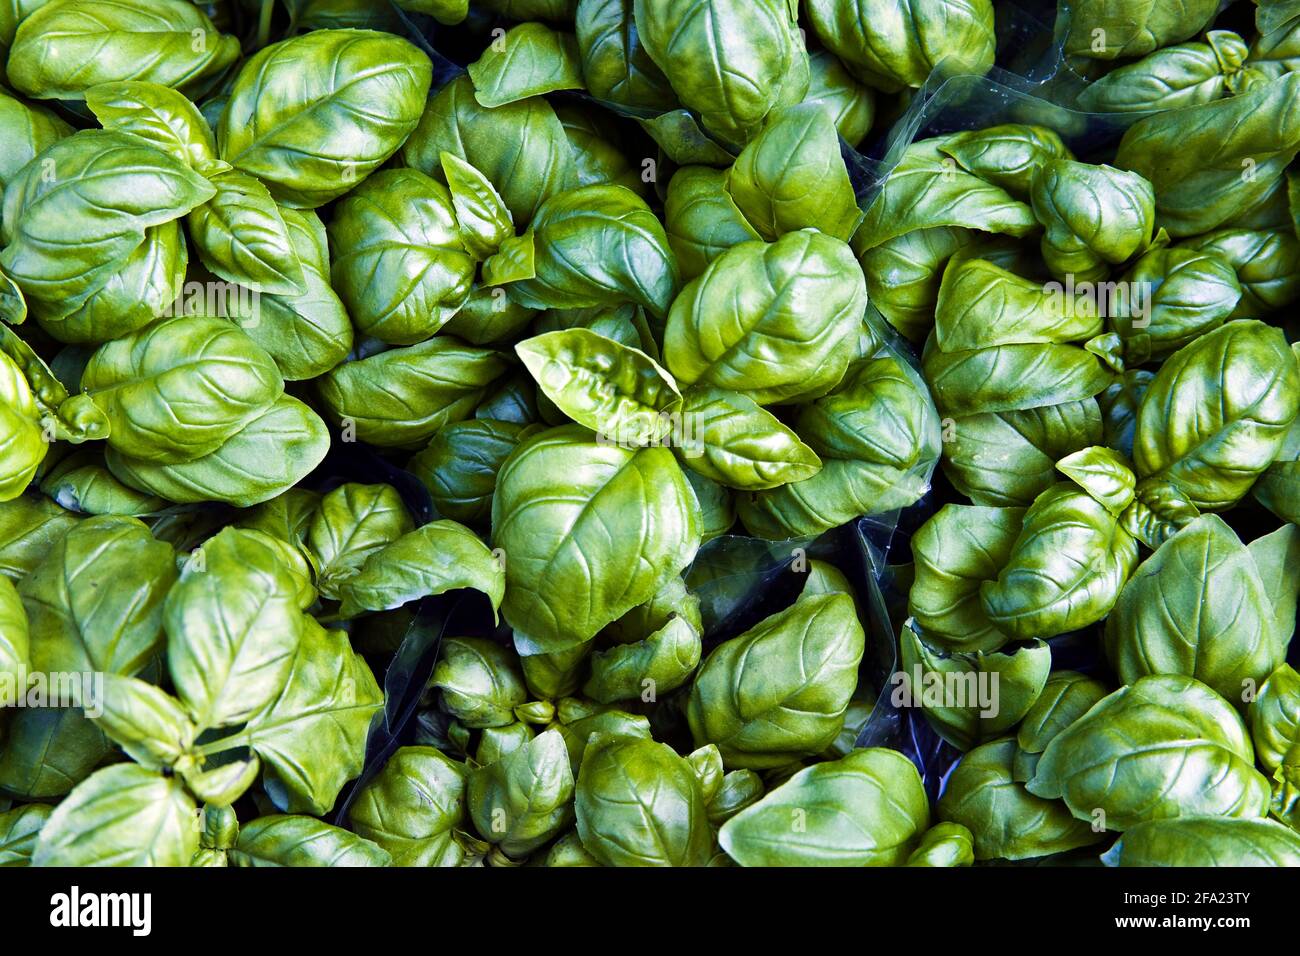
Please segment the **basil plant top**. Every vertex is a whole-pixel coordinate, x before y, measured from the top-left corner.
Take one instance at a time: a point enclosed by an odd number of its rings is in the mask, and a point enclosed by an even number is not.
[[[1103,861],[1114,866],[1300,863],[1300,680],[1286,663],[1300,589],[1300,368],[1281,317],[1300,296],[1300,10],[1280,0],[1220,12],[1218,3],[1071,2],[1060,34],[1083,112],[1125,114],[1123,139],[1102,155],[1061,129],[1021,122],[901,139],[879,193],[864,194],[850,148],[887,137],[918,91],[990,70],[1005,26],[990,0],[221,0],[0,0],[0,704],[0,754],[0,865],[403,866],[962,866],[985,861]],[[867,517],[888,525],[906,508],[911,550],[892,617],[819,537]],[[892,746],[875,663],[893,655],[913,712],[950,745],[942,769]],[[775,588],[748,555],[798,561]],[[1077,670],[1061,666],[1064,645],[1088,649]]]

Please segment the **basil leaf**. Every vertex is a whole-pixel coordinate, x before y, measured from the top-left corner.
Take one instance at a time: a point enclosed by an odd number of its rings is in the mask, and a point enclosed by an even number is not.
[[[194,826],[195,804],[178,779],[132,764],[121,764],[100,770],[75,788],[55,809],[43,827],[31,863],[36,866],[187,866],[198,848],[198,829]]]
[[[432,68],[428,58],[411,43],[388,33],[356,30],[318,30],[267,46],[245,62],[235,79],[216,133],[220,158],[241,171],[262,180],[279,203],[300,208],[315,208],[349,191],[396,152],[415,128],[431,84]],[[349,144],[345,151],[328,148],[327,141],[336,138]],[[332,136],[322,141],[320,129],[331,129]]]
[[[470,64],[467,71],[475,87],[475,97],[482,106],[490,108],[497,107],[533,96],[562,90],[583,89],[583,83],[578,42],[572,35],[555,31],[540,23],[520,23],[491,43],[477,61]]]
[[[307,816],[269,815],[252,821],[241,828],[237,843],[229,852],[232,865],[243,867],[381,867],[392,864],[389,853],[374,843],[355,834]]]
[[[380,611],[395,608],[414,600],[460,588],[473,588],[488,596],[495,614],[500,605],[505,586],[504,572],[499,562],[477,536],[463,526],[451,521],[435,521],[406,534],[369,555],[358,573],[341,584],[342,605],[339,614],[346,619],[364,611]]]
[[[744,866],[891,866],[905,862],[917,838],[928,826],[930,817],[927,799],[917,771],[901,753],[883,748],[866,748],[842,758],[803,769],[767,795],[729,819],[720,829],[719,842],[728,855]]]

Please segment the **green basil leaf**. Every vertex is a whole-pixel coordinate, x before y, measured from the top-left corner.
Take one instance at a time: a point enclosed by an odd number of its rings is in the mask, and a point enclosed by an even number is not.
[[[734,160],[732,153],[706,134],[692,113],[684,109],[677,109],[652,117],[637,117],[637,122],[670,160],[680,166],[699,165],[722,168],[729,167]]]
[[[876,102],[874,89],[859,83],[833,54],[823,50],[809,55],[810,83],[803,102],[819,106],[835,124],[839,136],[853,147],[861,142],[871,128],[876,115]]]
[[[1269,809],[1270,789],[1266,779],[1254,769],[1251,742],[1241,719],[1227,702],[1193,678],[1176,675],[1145,676],[1107,696],[1051,741],[1026,787],[1033,795],[1049,799],[1062,797],[1079,820],[1097,820],[1109,830],[1126,830],[1144,821],[1193,816],[1260,817]]]
[[[520,664],[529,693],[536,697],[556,699],[576,693],[584,678],[586,661],[592,650],[592,642],[588,641],[569,649],[556,652],[530,655],[520,658]]]
[[[583,89],[583,80],[578,43],[574,36],[553,30],[541,23],[532,22],[516,25],[490,43],[478,60],[470,64],[467,70],[475,88],[475,97],[483,107],[494,108],[533,96],[562,90]]]
[[[667,79],[653,61],[640,41],[635,21],[633,0],[578,0],[575,28],[585,86],[592,96],[630,109],[649,110],[658,113],[670,110],[676,106],[676,97]]]
[[[764,239],[773,240],[802,228],[815,228],[847,243],[862,218],[840,151],[837,131],[825,111],[814,105],[796,105],[773,113],[760,133],[742,151],[727,174],[726,187],[739,210]]]
[[[233,746],[247,746],[262,760],[264,786],[276,807],[284,811],[324,815],[330,811],[344,785],[362,772],[366,737],[372,717],[382,704],[383,695],[365,661],[353,651],[343,631],[328,631],[305,616],[302,634],[282,688],[264,709],[252,716],[245,728],[229,740]]]
[[[664,209],[664,222],[669,243],[687,280],[697,277],[722,253],[740,243],[761,238],[739,209],[726,188],[727,174],[705,166],[684,166],[674,173],[669,183]]]
[[[733,247],[717,258],[701,276],[687,284],[673,304],[663,342],[666,365],[683,388],[698,384],[733,389],[764,405],[822,396],[839,382],[851,356],[845,342],[858,330],[865,309],[866,293],[861,273],[847,244],[813,230],[800,230],[769,244],[747,242]]]
[[[916,573],[908,596],[908,609],[926,640],[951,651],[995,651],[1011,639],[991,622],[979,598],[981,582],[995,579],[1010,558],[1024,518],[1023,509],[982,507],[947,504],[923,525],[911,538]]]
[[[450,834],[464,821],[465,767],[431,747],[409,746],[399,748],[387,762],[383,770],[360,790],[348,811],[348,824],[360,836],[375,843],[391,855],[393,867],[459,866],[463,853]]]
[[[843,593],[805,597],[788,609],[771,616],[743,634],[718,646],[705,660],[693,684],[686,712],[696,744],[717,743],[728,768],[763,768],[777,766],[822,751],[838,734],[850,696],[857,683],[857,670],[865,640],[853,600]],[[798,669],[788,666],[793,659],[802,662]]]
[[[26,103],[5,90],[0,90],[0,130],[4,133],[6,144],[5,154],[0,159],[0,189],[7,185],[24,166],[48,147],[74,132],[66,122],[42,107]],[[5,39],[0,28],[0,62],[3,58]],[[6,16],[0,13],[0,21]],[[31,0],[19,0],[24,3]]]
[[[206,770],[182,769],[182,775],[189,790],[199,799],[213,805],[227,806],[239,798],[256,782],[262,766],[255,755],[248,760],[237,761]]]
[[[770,490],[744,494],[736,501],[740,517],[751,534],[775,540],[818,534],[861,516],[904,507],[918,500],[928,487],[928,477],[939,454],[940,424],[922,379],[910,366],[886,349],[873,357],[856,363],[833,393],[805,407],[795,426],[802,439],[822,460],[822,469],[812,477]]]
[[[168,502],[125,485],[110,473],[102,456],[88,450],[80,450],[62,459],[40,479],[40,490],[70,510],[88,514],[109,514],[133,516],[142,516],[161,511],[168,507]]]
[[[1191,0],[1171,6],[1166,4],[1147,2],[1117,7],[1105,0],[1071,0],[1069,9],[1071,15],[1065,40],[1065,53],[1107,60],[1139,56],[1195,35],[1213,19],[1218,9],[1213,0]]]
[[[726,486],[743,490],[762,490],[809,478],[820,470],[821,460],[815,452],[800,440],[798,435],[770,413],[743,394],[716,388],[698,387],[687,392],[682,410],[682,420],[688,432],[683,443],[673,446],[683,466]]]
[[[507,589],[501,609],[515,633],[516,646],[534,653],[561,650],[589,640],[604,626],[645,601],[692,560],[700,542],[700,510],[671,452],[664,448],[628,449],[600,442],[577,425],[545,431],[522,444],[502,467],[492,510],[492,540],[504,553]],[[557,476],[563,476],[563,494],[557,494]]]
[[[537,313],[510,300],[506,288],[480,282],[473,287],[466,303],[439,331],[444,335],[451,335],[477,346],[513,340],[526,329]],[[500,265],[506,267],[504,274],[512,281],[534,275],[535,269],[532,260],[531,238],[519,237],[521,250],[526,254],[527,262],[519,261],[524,273],[516,276],[511,271],[514,267],[511,256],[498,254],[484,263],[483,270],[490,274]],[[506,240],[506,246],[514,245],[512,240]],[[478,417],[494,417],[487,414]]]
[[[481,638],[454,638],[443,642],[441,656],[430,681],[430,687],[441,691],[442,706],[465,726],[474,729],[505,726],[515,722],[515,709],[527,701],[527,693],[517,659],[499,644]]]
[[[452,153],[482,172],[500,193],[519,228],[527,226],[546,199],[577,186],[571,147],[562,125],[551,105],[542,97],[532,97],[492,109],[480,105],[474,95],[474,86],[468,75],[461,75],[441,88],[428,103],[418,125],[405,144],[402,155],[406,164],[437,179],[442,176],[440,156],[443,151]]]
[[[32,442],[31,428],[39,426],[39,440],[46,445],[53,440],[65,440],[75,444],[108,436],[111,422],[89,397],[81,394],[69,397],[67,390],[40,356],[21,338],[7,326],[0,324],[0,353],[3,357],[4,387],[10,402],[7,412],[9,430],[14,433],[15,447],[26,445],[26,455],[15,455],[15,468],[21,472],[25,461],[28,466],[39,463],[45,454]]]
[[[978,234],[970,230],[948,227],[935,227],[914,230],[860,251],[858,241],[867,242],[861,229],[854,239],[854,248],[865,276],[869,301],[897,331],[913,342],[923,341],[933,326],[938,295],[946,264],[955,252],[974,241]]]
[[[15,582],[24,577],[42,561],[62,537],[78,523],[79,518],[43,496],[35,494],[26,494],[8,501],[0,502],[0,573]]]
[[[1071,453],[1103,441],[1103,423],[1097,401],[1090,399],[1021,410],[961,416],[943,421],[943,468],[951,484],[979,506],[1024,507],[1058,480],[1054,463]]]
[[[260,295],[254,316],[239,315],[238,323],[250,338],[272,356],[286,382],[315,378],[340,365],[352,348],[354,336],[351,320],[343,304],[330,283],[330,265],[326,229],[314,213],[286,208],[280,210],[292,249],[302,270],[304,291],[302,295]]]
[[[7,794],[24,799],[48,799],[61,797],[87,778],[116,751],[100,729],[77,707],[21,708],[7,720],[5,748],[0,754],[0,788]]]
[[[21,289],[6,275],[0,270],[0,320],[11,325],[19,325],[26,321],[27,315],[27,307]]]
[[[980,588],[981,603],[993,624],[1002,631],[1021,639],[1055,636],[1102,620],[1114,605],[1123,586],[1137,562],[1137,544],[1110,510],[1072,482],[1060,482],[1041,493],[1025,513],[1023,525],[1011,554],[995,581],[985,581]]]
[[[1142,289],[1147,300],[1139,307],[1137,301],[1128,301],[1111,319],[1112,325],[1124,340],[1126,360],[1131,364],[1146,362],[1150,358],[1163,358],[1221,324],[1233,314],[1242,296],[1242,289],[1231,263],[1213,252],[1179,248],[1150,251],[1139,259],[1123,280],[1131,290]]]
[[[934,69],[946,75],[984,74],[993,63],[995,44],[993,5],[983,0],[892,0],[878,9],[867,0],[808,0],[805,10],[816,36],[864,83],[888,92],[922,85]]]
[[[712,852],[712,841],[701,787],[689,763],[664,744],[647,739],[599,735],[588,746],[577,777],[575,799],[577,829],[584,849],[606,866],[705,866]]]
[[[1035,171],[1030,188],[1034,214],[1045,228],[1040,250],[1051,273],[1064,281],[1072,275],[1075,282],[1095,282],[1108,276],[1109,266],[1121,263],[1151,246],[1155,221],[1153,184],[1141,175],[1109,167],[1059,159],[1047,162]]]
[[[487,596],[496,615],[505,587],[505,575],[500,563],[476,535],[463,526],[452,521],[435,521],[406,534],[369,555],[358,573],[340,584],[342,603],[339,614],[345,618],[367,611],[389,610],[421,598],[460,588],[474,588]]]
[[[703,523],[701,529],[702,541],[706,542],[727,533],[735,523],[736,517],[735,509],[731,494],[727,488],[701,475],[689,467],[684,473],[700,505]]]
[[[345,483],[324,496],[311,519],[307,539],[309,549],[316,559],[318,583],[324,596],[337,600],[340,596],[339,585],[359,571],[368,557],[415,528],[414,524],[397,490],[386,484]]]
[[[187,220],[191,237],[205,266],[216,275],[259,292],[298,296],[306,292],[302,269],[282,215],[266,186],[253,176],[232,169],[207,173],[207,178],[218,190],[213,198],[189,213]]]
[[[620,129],[608,115],[578,106],[575,102],[557,105],[556,111],[568,139],[575,168],[576,185],[583,186],[598,184],[621,185],[648,199],[657,171],[655,163],[647,157],[640,160],[639,168],[634,167],[632,160],[624,151],[624,137]]]
[[[925,376],[941,412],[956,415],[1015,411],[1084,401],[1102,392],[1111,382],[1113,374],[1091,351],[1072,344],[1016,344],[947,353],[942,352],[931,335],[922,357]]]
[[[236,77],[217,132],[220,159],[266,183],[276,200],[288,206],[314,208],[349,191],[396,152],[415,128],[431,83],[432,67],[427,57],[410,42],[387,33],[353,30],[319,30],[267,46],[247,61]],[[328,150],[318,131],[327,127],[350,145],[345,151]]]
[[[295,546],[303,545],[313,516],[322,499],[319,493],[304,488],[293,488],[261,504],[242,512],[235,523],[240,527],[261,531],[275,538]]]
[[[30,865],[40,833],[54,809],[46,804],[35,803],[19,806],[0,814],[0,868]]]
[[[935,337],[938,346],[944,353],[1014,344],[1061,343],[1086,340],[1100,333],[1103,326],[1101,312],[1078,299],[1069,299],[1058,290],[1054,292],[1043,284],[1022,278],[985,259],[952,259],[943,274],[935,311]]]
[[[1035,703],[1045,686],[1051,666],[1051,649],[1042,641],[990,653],[983,652],[943,654],[922,641],[913,628],[904,626],[901,637],[901,661],[905,682],[913,705],[920,705],[928,722],[944,739],[959,749],[968,750],[976,744],[995,739],[1013,728]],[[955,695],[945,688],[964,688]]]
[[[1095,679],[1074,671],[1055,671],[1049,677],[1042,692],[1024,717],[1017,733],[1016,743],[1020,752],[1030,754],[1040,754],[1054,738],[1108,694],[1105,685]]]
[[[535,237],[530,232],[518,237],[510,237],[503,240],[497,252],[483,262],[481,276],[484,284],[501,288],[508,284],[536,278],[537,274]],[[533,314],[531,308],[512,301],[511,308]]]
[[[1276,613],[1255,559],[1230,528],[1217,515],[1207,515],[1189,523],[1166,541],[1134,572],[1106,623],[1105,650],[1121,679],[1127,684],[1146,674],[1180,674],[1198,679],[1229,701],[1242,699],[1243,692],[1261,684],[1281,661],[1289,631],[1279,648],[1271,624]],[[1294,608],[1297,586],[1289,599]]]
[[[44,300],[35,300],[33,314],[44,331],[60,341],[76,344],[94,345],[135,332],[162,316],[202,311],[190,308],[202,295],[181,299],[189,258],[187,245],[178,220],[147,228],[142,242],[120,263],[119,270],[110,275],[74,309],[53,308]]]
[[[666,3],[634,0],[635,24],[641,44],[670,82],[682,104],[699,114],[703,128],[723,141],[742,145],[757,134],[766,116],[777,106],[801,100],[807,87],[807,57],[796,30],[792,12],[786,0],[728,0],[709,2],[702,0],[672,0]],[[804,82],[795,92],[784,89],[792,74],[801,75]]]
[[[639,698],[653,700],[683,685],[690,677],[699,663],[701,655],[700,633],[684,618],[674,618],[642,641],[619,645],[606,651],[598,651],[591,657],[591,676],[583,687],[583,693],[592,699],[604,703]]]
[[[101,6],[90,6],[71,0],[56,0],[42,5],[19,23],[7,65],[8,80],[21,92],[40,99],[83,100],[88,89],[101,83],[126,80],[143,80],[178,89],[183,93],[198,93],[209,87],[241,55],[238,39],[220,33],[200,8],[182,0],[108,0]]]
[[[306,816],[270,815],[252,821],[242,827],[236,844],[229,852],[231,864],[242,867],[382,867],[392,864],[388,852],[369,840],[350,832]]]
[[[955,867],[972,865],[974,858],[974,838],[970,830],[960,824],[946,822],[933,825],[922,836],[920,842],[908,858],[905,865],[912,867]]]
[[[1221,509],[1238,501],[1278,454],[1300,406],[1300,370],[1280,331],[1257,321],[1234,321],[1200,337],[1166,360],[1149,387],[1139,409],[1133,457],[1140,477],[1156,476],[1177,485],[1196,506],[1205,509]]]
[[[1300,241],[1293,229],[1254,230],[1233,228],[1220,230],[1187,241],[1184,247],[1216,254],[1230,264],[1236,273],[1242,294],[1229,319],[1253,318],[1276,310],[1300,298]]]
[[[146,239],[146,229],[177,219],[216,194],[213,186],[183,163],[132,136],[105,130],[86,130],[58,141],[42,154],[42,163],[30,163],[11,180],[5,192],[2,226],[6,248],[0,253],[0,266],[19,285],[36,315],[47,312],[56,318],[76,310],[118,272]],[[45,168],[58,169],[58,177],[44,176]]]
[[[438,513],[455,521],[476,526],[488,523],[499,470],[513,450],[536,430],[535,426],[485,419],[476,419],[451,424],[440,430],[425,449],[411,458],[406,466],[428,489]]]
[[[758,801],[729,819],[720,830],[719,841],[724,851],[743,866],[889,866],[904,863],[930,819],[928,801],[917,770],[900,752],[883,748],[860,749],[837,761],[828,761],[803,769]]]
[[[1300,739],[1300,677],[1290,665],[1282,662],[1259,688],[1258,694],[1248,708],[1248,718],[1256,756],[1260,764],[1268,771],[1275,771],[1280,767],[1300,764],[1300,748],[1296,747]]]
[[[386,351],[340,365],[318,381],[318,389],[325,412],[337,423],[354,431],[356,439],[385,447],[417,447],[425,443],[445,425],[469,417],[507,367],[505,359],[497,352],[468,346],[449,336],[439,336],[416,345]]]
[[[271,357],[232,324],[212,317],[184,317],[163,320],[131,335],[105,344],[94,353],[83,375],[82,386],[109,418],[111,447],[126,456],[163,464],[191,461],[215,451],[256,417],[270,408],[283,392],[283,381]]]
[[[166,777],[156,771],[128,763],[104,768],[81,783],[56,807],[42,829],[32,861],[33,866],[187,866],[198,848],[198,829],[195,825],[196,804],[184,789],[178,776]]]
[[[547,396],[571,419],[620,444],[642,445],[657,442],[669,434],[673,418],[682,411],[682,398],[671,375],[644,353],[587,330],[577,328],[535,336],[516,345],[517,354]]]
[[[1133,501],[1136,481],[1128,461],[1116,451],[1102,446],[1090,446],[1064,457],[1057,462],[1057,468],[1117,517]]]
[[[567,308],[637,303],[658,317],[666,314],[679,286],[679,273],[662,226],[640,197],[622,186],[594,185],[571,190],[549,199],[538,211],[530,227],[535,247],[536,277],[512,283],[509,292],[513,300],[533,308]]]
[[[474,279],[475,259],[462,243],[452,196],[447,187],[413,169],[380,171],[338,205],[329,228],[330,242],[336,251],[332,271],[333,284],[360,333],[394,344],[413,344],[429,338],[465,303]]]
[[[454,154],[443,152],[440,156],[441,168],[449,186],[461,243],[478,259],[486,259],[493,255],[504,240],[514,236],[513,220],[498,192],[483,174]]]
[[[1035,796],[1012,778],[1012,761],[1016,748],[1015,740],[1008,739],[981,746],[965,754],[948,780],[945,792],[939,802],[938,813],[943,820],[963,825],[974,835],[974,856],[979,860],[1001,859],[1020,860],[1045,856],[1098,842],[1103,837],[1084,821],[1075,819],[1062,803]]]
[[[123,483],[165,500],[180,503],[222,502],[245,508],[275,497],[299,482],[323,460],[329,448],[329,437],[324,422],[305,404],[285,394],[264,411],[256,415],[214,451],[190,461],[168,464],[131,458],[110,447],[106,456],[109,469]]]
[[[1293,830],[1273,820],[1203,817],[1168,819],[1141,823],[1125,831],[1120,838],[1101,858],[1108,867],[1131,867],[1183,866],[1200,867],[1288,867],[1300,864],[1300,837]]]
[[[494,763],[474,769],[468,775],[467,792],[470,812],[477,831],[510,857],[524,857],[573,823],[574,780],[563,738],[558,731],[550,730],[536,737]]]
[[[5,683],[5,699],[18,685],[20,680],[24,681],[30,662],[28,621],[19,594],[8,578],[0,580],[0,677]]]
[[[163,618],[167,633],[167,666],[177,693],[198,727],[207,728],[241,724],[276,698],[288,678],[305,620],[298,607],[298,584],[283,563],[277,540],[256,531],[227,528],[206,542],[188,562],[166,600]]]
[[[1236,96],[1184,109],[1158,113],[1138,121],[1125,134],[1115,154],[1115,164],[1145,176],[1155,188],[1157,220],[1174,237],[1196,235],[1218,227],[1271,187],[1300,150],[1300,111],[1294,107],[1300,94],[1300,76],[1292,74],[1254,87]]]
[[[870,206],[855,238],[855,250],[860,254],[887,241],[922,228],[942,226],[961,227],[1021,237],[1038,228],[1032,210],[1005,190],[959,168],[953,158],[941,152],[952,141],[952,137],[940,137],[915,143],[907,147],[900,161],[890,172],[878,197]]]
[[[1133,445],[1137,414],[1143,397],[1155,373],[1143,370],[1129,370],[1119,377],[1096,398],[1102,417],[1102,426],[1105,444],[1131,460],[1133,456]],[[1089,439],[1088,444],[1097,444],[1097,439]]]
[[[167,693],[143,680],[111,674],[104,674],[103,694],[94,700],[83,700],[89,715],[104,732],[140,765],[154,769],[173,766],[192,747],[197,732],[181,705]]]
[[[1247,44],[1238,36],[1228,31],[1211,31],[1210,36],[1218,35],[1216,44],[1201,42],[1184,43],[1157,50],[1137,61],[1117,68],[1089,85],[1078,97],[1078,103],[1090,112],[1142,112],[1184,108],[1215,101],[1228,93],[1228,75],[1241,67],[1248,55]]]
[[[455,25],[464,21],[468,14],[468,0],[395,0],[396,6],[402,9],[431,16],[444,25]]]
[[[576,779],[588,747],[607,737],[618,737],[651,740],[651,729],[647,718],[617,710],[603,710],[576,718],[565,713],[565,701],[561,701],[559,715],[561,722],[557,728],[565,739]]]
[[[216,146],[211,130],[196,107],[183,94],[158,83],[134,80],[103,83],[86,91],[86,104],[104,128],[136,136],[201,172],[216,161]]]
[[[137,674],[162,647],[163,601],[177,577],[172,546],[153,539],[144,523],[133,518],[106,516],[86,519],[69,531],[19,585],[30,624],[32,669],[44,672],[93,670],[126,675]]]
[[[0,470],[0,499],[8,500],[19,496],[32,480],[49,450],[49,444],[42,430],[40,411],[30,387],[20,367],[4,352],[0,350],[0,399],[4,400],[0,408],[0,447],[5,451],[5,461]],[[1,335],[8,329],[0,329]]]
[[[741,811],[757,802],[764,795],[765,789],[762,779],[754,770],[742,769],[729,772],[725,774],[717,791],[708,803],[708,812],[710,825],[719,826]]]
[[[1287,524],[1271,533],[1255,539],[1247,547],[1260,573],[1268,600],[1275,612],[1270,630],[1279,657],[1284,657],[1295,630],[1297,598],[1300,594],[1300,528]]]
[[[1046,127],[1023,124],[1008,124],[958,133],[944,139],[939,150],[956,160],[962,168],[986,181],[1003,188],[1014,195],[1024,197],[1030,194],[1034,170],[1055,159],[1068,159],[1072,156],[1057,133]]]
[[[598,867],[602,865],[589,853],[584,848],[578,835],[575,830],[566,834],[556,841],[547,852],[543,866],[551,867]]]

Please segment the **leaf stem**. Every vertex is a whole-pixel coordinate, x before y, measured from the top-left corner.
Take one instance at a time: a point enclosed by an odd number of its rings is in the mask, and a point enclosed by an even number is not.
[[[257,39],[257,45],[259,49],[265,46],[269,43],[275,0],[262,0],[259,19]]]
[[[206,757],[232,749],[239,746],[249,746],[245,733],[237,733],[213,741],[193,749],[192,753]]]

